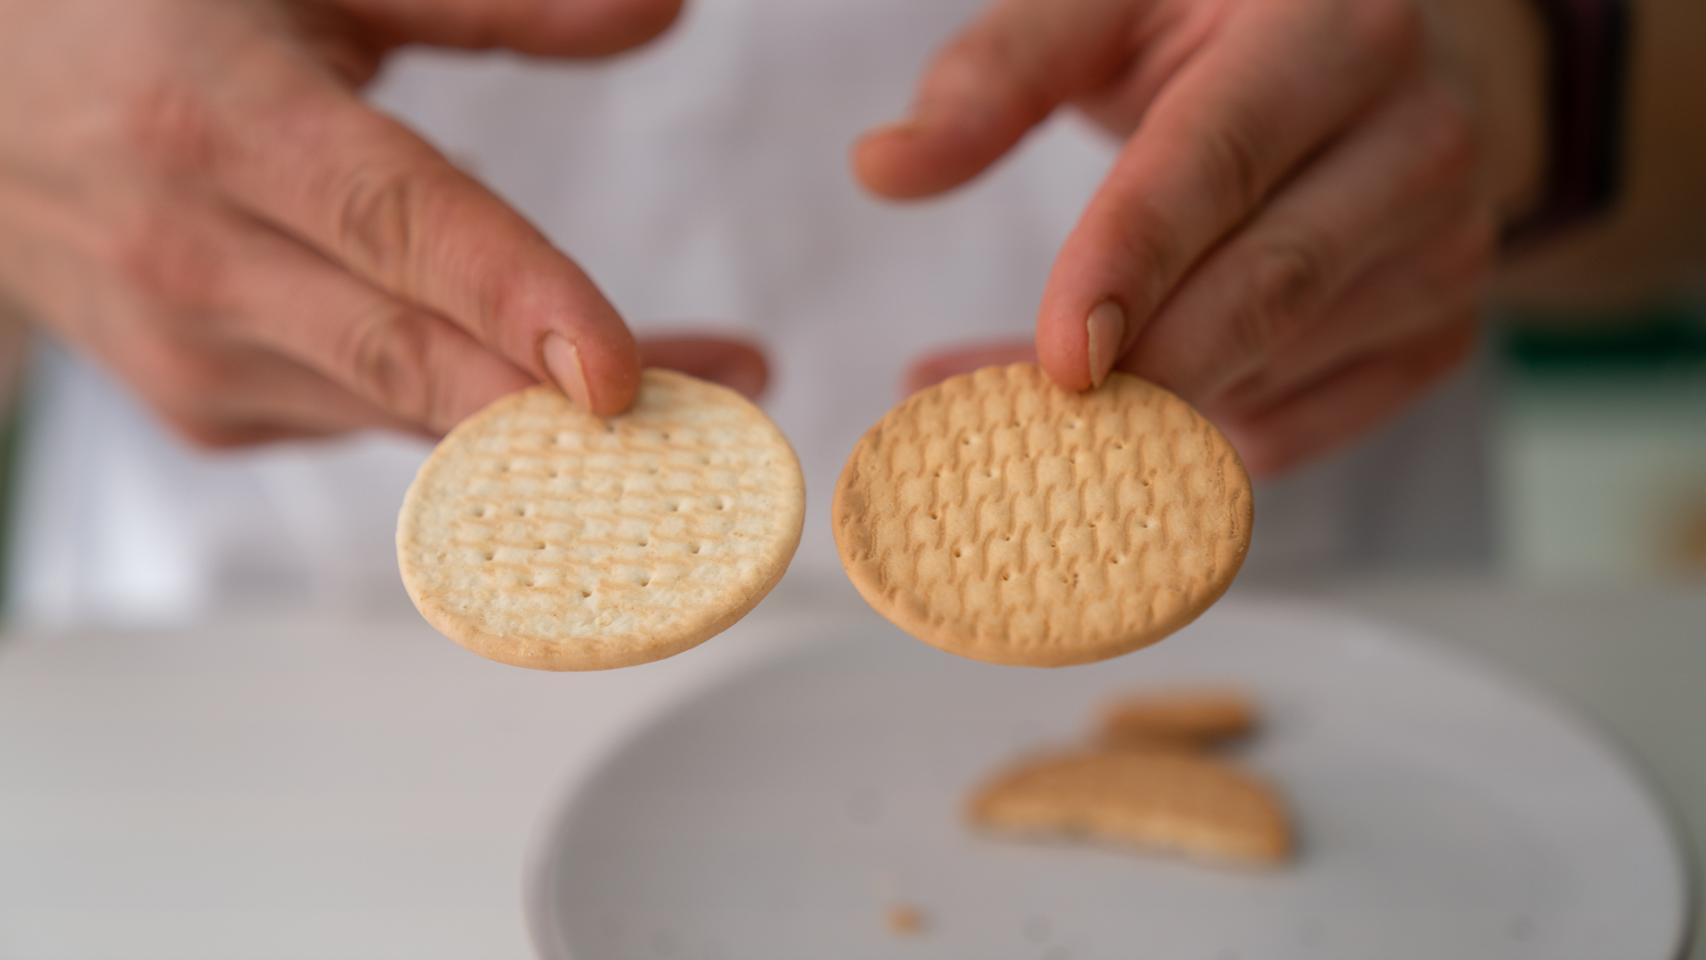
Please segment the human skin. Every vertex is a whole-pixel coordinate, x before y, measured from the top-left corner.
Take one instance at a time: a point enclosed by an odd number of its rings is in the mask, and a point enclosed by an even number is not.
[[[1532,206],[1542,166],[1542,51],[1530,0],[999,0],[927,70],[909,119],[864,137],[853,149],[856,175],[880,196],[929,197],[973,179],[1061,105],[1078,106],[1122,143],[1107,179],[1058,257],[1031,344],[985,343],[929,356],[913,367],[913,386],[977,364],[1034,355],[1063,387],[1086,390],[1114,367],[1146,375],[1180,391],[1219,421],[1258,472],[1273,472],[1328,451],[1383,422],[1446,375],[1470,351],[1489,280],[1528,299],[1643,295],[1706,259],[1706,79],[1695,50],[1706,16],[1698,0],[1637,0],[1628,190],[1613,217],[1512,263],[1495,250],[1496,231]],[[754,392],[766,379],[763,356],[739,341],[697,336],[637,344],[592,281],[523,219],[406,129],[366,107],[356,94],[387,53],[406,42],[517,50],[547,57],[605,56],[646,41],[673,20],[680,0],[0,0],[0,301],[112,369],[187,439],[215,447],[378,426],[436,434],[501,393],[546,378],[601,415],[628,405],[640,362],[674,366]]]
[[[1633,0],[1621,194],[1605,214],[1515,254],[1496,248],[1495,234],[1532,209],[1543,173],[1544,54],[1532,0],[1001,0],[943,49],[925,73],[909,119],[868,134],[853,147],[855,173],[874,193],[903,201],[933,196],[975,177],[1060,106],[1075,106],[1123,142],[1113,168],[1060,253],[1042,301],[1034,340],[951,346],[917,361],[906,376],[909,390],[975,366],[1034,356],[1063,387],[1086,389],[1108,366],[1148,376],[1181,392],[1220,422],[1257,473],[1271,474],[1330,452],[1386,421],[1448,376],[1469,352],[1489,304],[1572,312],[1613,310],[1700,289],[1706,267],[1706,62],[1697,51],[1706,31],[1706,6],[1695,0]],[[1089,318],[1106,301],[1120,306],[1119,323]]]
[[[1530,206],[1542,170],[1543,54],[1538,23],[1526,0],[1000,0],[941,51],[924,73],[908,118],[861,138],[852,155],[857,177],[874,193],[896,199],[928,198],[966,182],[1010,150],[1058,107],[1074,106],[1121,140],[1112,167],[1057,256],[1036,320],[1035,356],[1050,376],[1067,389],[1090,389],[1116,368],[1160,382],[1201,407],[1233,437],[1253,471],[1270,474],[1339,445],[1390,416],[1469,355],[1477,336],[1479,303],[1494,260],[1497,230]],[[920,383],[970,365],[1031,353],[1032,344],[979,346],[928,359],[914,373]]]
[[[679,0],[480,0],[0,0],[0,302],[113,371],[184,438],[216,447],[380,427],[435,435],[500,395],[548,378],[596,414],[615,414],[631,404],[642,361],[686,369],[755,393],[766,378],[763,357],[741,342],[701,335],[638,343],[594,283],[522,216],[405,127],[368,106],[358,95],[388,53],[407,43],[513,50],[542,57],[602,57],[643,44],[675,19]]]

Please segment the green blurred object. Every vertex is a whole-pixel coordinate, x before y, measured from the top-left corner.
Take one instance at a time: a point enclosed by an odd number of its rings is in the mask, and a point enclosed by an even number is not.
[[[1519,375],[1542,378],[1554,375],[1617,374],[1706,370],[1706,307],[1693,304],[1675,304],[1620,318],[1586,322],[1577,317],[1568,322],[1535,314],[1514,316],[1502,331],[1503,354]]]

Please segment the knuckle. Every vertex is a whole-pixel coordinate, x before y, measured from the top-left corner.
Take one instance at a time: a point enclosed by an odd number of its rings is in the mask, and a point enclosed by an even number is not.
[[[1250,274],[1251,295],[1245,298],[1233,329],[1236,345],[1248,354],[1261,354],[1290,340],[1315,313],[1325,298],[1327,275],[1324,256],[1317,244],[1299,238],[1272,244],[1257,257]]]
[[[120,277],[149,303],[176,308],[210,308],[218,305],[227,264],[217,244],[207,242],[182,216],[159,206],[140,214],[114,233],[113,255]]]
[[[147,163],[161,169],[176,172],[204,172],[212,168],[220,152],[220,139],[212,111],[203,95],[190,84],[174,80],[162,79],[140,85],[136,93],[119,107],[120,135],[126,145]]]
[[[1040,74],[1031,58],[1026,57],[1017,40],[1007,31],[985,28],[969,31],[950,42],[936,57],[925,79],[922,99],[938,99],[949,103],[988,98],[993,90],[1006,105],[1025,119],[1033,122],[1048,114],[1056,100],[1047,77]]]
[[[389,412],[415,423],[434,423],[439,403],[429,364],[430,329],[425,317],[413,308],[398,306],[352,326],[341,348],[345,367],[360,392],[370,400]]]
[[[1264,141],[1260,123],[1241,115],[1234,114],[1224,122],[1206,128],[1202,133],[1200,146],[1206,169],[1214,184],[1217,196],[1223,198],[1239,215],[1251,210],[1262,202],[1268,190],[1260,146]]]
[[[414,261],[421,243],[422,205],[433,191],[424,174],[414,169],[394,163],[357,164],[348,171],[336,189],[336,238],[341,252],[378,276],[381,283],[392,284],[403,282],[408,265]]]

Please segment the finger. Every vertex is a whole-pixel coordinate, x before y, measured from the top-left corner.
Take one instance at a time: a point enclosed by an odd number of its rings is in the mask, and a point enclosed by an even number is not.
[[[598,56],[624,51],[660,35],[677,19],[683,0],[565,0],[558,2],[526,0],[345,0],[346,8],[389,37],[412,42],[476,49],[503,48],[529,54],[561,56]]]
[[[283,427],[269,424],[233,424],[222,422],[170,419],[165,424],[181,441],[204,451],[215,453],[283,443],[325,439],[333,434],[304,428]]]
[[[1214,417],[1239,452],[1249,470],[1258,475],[1271,476],[1344,445],[1400,412],[1469,357],[1478,338],[1475,317],[1471,314],[1446,327],[1327,376],[1268,409],[1251,415]]]
[[[1013,340],[950,348],[929,354],[919,359],[908,367],[903,377],[903,392],[909,394],[933,385],[945,379],[989,366],[1035,361],[1034,344],[1028,340]]]
[[[428,436],[437,434],[396,416],[339,385],[311,368],[269,351],[242,349],[221,351],[220,360],[228,386],[223,390],[218,419],[231,427],[263,427],[315,436],[326,436],[365,430],[384,430]]]
[[[589,278],[522,217],[404,127],[376,113],[328,82],[273,112],[265,126],[251,123],[257,140],[243,147],[243,158],[213,165],[215,174],[239,203],[304,240],[334,261],[399,298],[449,320],[535,378],[552,380],[578,403],[600,415],[619,413],[632,402],[640,371],[636,346],[620,317]]]
[[[1325,346],[1315,325],[1337,298],[1372,265],[1440,229],[1441,221],[1464,218],[1474,198],[1474,162],[1472,133],[1465,115],[1446,94],[1427,91],[1402,98],[1305,170],[1250,222],[1188,275],[1174,295],[1137,338],[1122,368],[1166,385],[1193,401],[1206,402],[1306,336]],[[1382,314],[1368,312],[1363,319],[1375,327],[1386,321]]]
[[[282,439],[325,436],[367,429],[418,431],[305,368],[277,354],[252,348],[155,334],[87,343],[181,438],[198,447],[217,449]]]
[[[1235,226],[1246,220],[1302,161],[1335,138],[1365,106],[1391,86],[1413,58],[1422,30],[1411,5],[1397,0],[1344,0],[1307,4],[1239,4],[1212,41],[1163,89],[1063,246],[1045,290],[1037,331],[1039,362],[1064,387],[1083,390],[1099,383],[1188,271]]]
[[[939,52],[923,75],[908,119],[870,132],[855,144],[851,157],[856,177],[871,191],[896,200],[936,194],[967,181],[1003,154],[1065,99],[1106,81],[1121,67],[1139,16],[1150,6],[1122,0],[1084,0],[1074,3],[1027,0],[997,0],[985,14]]]
[[[290,356],[398,420],[440,434],[498,398],[538,381],[442,318],[373,287],[288,238],[254,226],[239,235],[243,255],[233,257],[229,282],[231,303],[241,334]]]
[[[1268,407],[1286,395],[1361,356],[1376,353],[1418,336],[1448,320],[1475,311],[1481,299],[1494,251],[1494,231],[1483,223],[1474,221],[1415,251],[1406,251],[1375,268],[1351,287],[1307,334],[1275,352],[1270,361],[1225,392],[1217,404],[1233,410],[1250,410]]]
[[[642,339],[639,346],[643,365],[650,367],[660,367],[675,370],[728,387],[756,401],[763,393],[769,381],[768,361],[762,349],[752,342],[734,337],[697,334],[651,335]]]

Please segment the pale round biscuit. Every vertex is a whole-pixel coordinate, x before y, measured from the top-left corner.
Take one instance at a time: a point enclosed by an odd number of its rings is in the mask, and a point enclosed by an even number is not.
[[[592,670],[659,660],[695,646],[734,623],[760,601],[782,576],[797,546],[803,522],[804,484],[797,457],[781,433],[759,409],[731,390],[673,372],[646,370],[633,409],[606,421],[582,412],[554,388],[538,386],[497,401],[451,431],[421,468],[404,501],[397,532],[399,563],[407,591],[426,620],[445,635],[482,656],[514,665],[551,670]]]
[[[1014,665],[1055,666],[1102,660],[1154,643],[1195,618],[1227,589],[1247,553],[1253,519],[1250,479],[1227,439],[1185,402],[1156,385],[1117,373],[1096,391],[1079,394],[1058,388],[1031,363],[981,369],[920,391],[889,413],[858,442],[840,477],[833,504],[834,533],[847,574],[869,604],[905,631],[946,651],[980,660]]]

